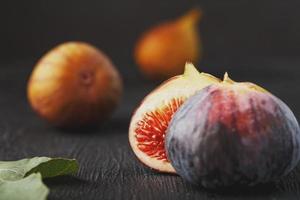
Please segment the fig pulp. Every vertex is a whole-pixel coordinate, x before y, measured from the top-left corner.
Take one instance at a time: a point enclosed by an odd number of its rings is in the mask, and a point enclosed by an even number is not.
[[[69,42],[60,45],[52,50],[39,60],[33,71],[28,84],[28,98],[32,107],[40,116],[56,126],[70,128],[91,125],[97,125],[97,123],[109,116],[119,103],[122,91],[122,82],[118,72],[108,57],[98,49],[86,43],[80,42]]]
[[[198,72],[192,64],[186,63],[185,71],[183,75],[176,76],[166,81],[148,95],[144,99],[140,105],[136,110],[131,120],[129,130],[129,140],[133,151],[140,161],[151,168],[164,172],[174,173],[175,172],[173,168],[166,157],[164,144],[165,132],[173,115],[186,99],[197,91],[208,85],[218,82],[220,80],[208,74]]]
[[[295,167],[299,160],[300,156],[300,131],[298,123],[294,115],[287,105],[279,99],[259,86],[251,83],[237,83],[229,79],[226,74],[224,81],[207,87],[188,99],[179,109],[172,119],[168,128],[166,136],[166,146],[168,158],[178,174],[188,181],[195,184],[199,184],[205,187],[214,188],[238,185],[254,185],[274,180],[287,174]]]
[[[153,79],[169,78],[178,74],[182,73],[186,61],[197,62],[200,57],[201,50],[200,37],[197,28],[197,24],[200,19],[201,13],[197,8],[189,12],[185,15],[175,20],[173,20],[157,25],[145,33],[138,41],[135,50],[135,59],[142,73],[147,77]]]

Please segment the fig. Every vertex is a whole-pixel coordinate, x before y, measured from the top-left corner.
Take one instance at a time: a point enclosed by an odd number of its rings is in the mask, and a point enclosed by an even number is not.
[[[157,25],[144,33],[138,41],[135,50],[135,59],[142,73],[147,77],[151,79],[160,79],[169,78],[178,74],[182,73],[186,60],[196,63],[200,57],[201,49],[200,37],[197,28],[197,24],[200,19],[201,13],[199,9],[193,9],[185,15],[177,19],[168,21]]]
[[[166,136],[166,143],[167,155],[176,172],[189,182],[200,185],[207,188],[221,188],[239,185],[240,186],[252,186],[262,183],[269,182],[288,174],[298,163],[300,156],[300,131],[298,123],[294,115],[288,106],[282,101],[264,89],[252,83],[244,82],[239,83],[231,80],[226,74],[223,82],[208,86],[191,97],[181,106],[172,119],[168,128]]]
[[[208,85],[218,82],[220,80],[206,73],[199,73],[191,63],[186,63],[185,70],[183,75],[176,76],[166,81],[144,98],[142,102],[133,115],[130,123],[129,132],[129,141],[134,153],[140,161],[150,168],[163,172],[175,173],[166,156],[164,145],[165,132],[168,126],[169,122],[173,115],[186,99],[197,91]]]
[[[68,42],[60,45],[51,50],[44,56],[40,60],[35,67],[32,73],[28,83],[27,93],[29,101],[34,111],[52,124],[59,127],[68,128],[97,125],[98,122],[105,119],[109,116],[119,103],[122,91],[122,82],[118,72],[108,57],[98,49],[89,44],[82,42]]]

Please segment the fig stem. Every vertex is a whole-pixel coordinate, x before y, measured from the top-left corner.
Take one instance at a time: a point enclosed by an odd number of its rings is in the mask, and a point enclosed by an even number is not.
[[[202,10],[199,8],[193,8],[180,18],[180,22],[181,21],[184,23],[195,24],[199,22],[202,16]]]
[[[228,74],[229,73],[225,72],[223,80],[224,83],[228,83],[231,84],[236,83],[231,79],[230,79]]]
[[[186,62],[184,72],[184,76],[188,77],[199,76],[200,73],[199,72],[191,62]]]

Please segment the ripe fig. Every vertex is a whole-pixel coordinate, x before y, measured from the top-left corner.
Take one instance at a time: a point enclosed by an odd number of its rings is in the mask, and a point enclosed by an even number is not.
[[[181,73],[183,70],[184,65],[186,61],[197,62],[200,57],[201,50],[200,37],[197,28],[197,24],[200,19],[201,13],[197,8],[189,12],[185,15],[177,19],[162,23],[154,27],[142,35],[142,36],[138,41],[135,50],[135,59],[142,73],[149,78],[154,79],[169,78]]]
[[[178,174],[191,183],[198,184],[208,188],[217,188],[238,185],[250,186],[274,180],[288,174],[296,165],[300,158],[300,131],[298,123],[294,115],[287,105],[279,99],[264,89],[252,83],[238,83],[230,80],[226,74],[224,81],[207,87],[188,99],[180,109],[175,114],[170,123],[166,136],[166,146],[168,158]]]
[[[28,98],[32,107],[40,116],[56,126],[70,128],[91,125],[96,125],[99,121],[108,117],[116,107],[119,102],[122,91],[122,84],[120,76],[118,72],[108,57],[98,49],[86,43],[80,42],[69,42],[57,46],[40,59],[33,71],[28,84]]]
[[[188,63],[186,65],[184,74],[171,78],[163,83],[148,95],[144,99],[140,105],[136,110],[131,120],[129,130],[129,142],[135,154],[141,162],[150,167],[159,171],[174,173],[174,169],[170,164],[165,154],[164,142],[165,132],[168,126],[169,122],[173,115],[185,100],[199,90],[213,83],[219,82],[220,80],[208,74],[198,72],[193,65]]]

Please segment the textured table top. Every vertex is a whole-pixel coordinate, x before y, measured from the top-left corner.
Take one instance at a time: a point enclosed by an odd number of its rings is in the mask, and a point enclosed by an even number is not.
[[[7,64],[2,64],[0,68],[0,160],[12,160],[35,156],[61,156],[79,159],[80,170],[77,176],[57,178],[45,181],[51,190],[49,199],[142,199],[146,200],[151,199],[254,199],[300,199],[300,167],[287,177],[277,182],[245,190],[237,188],[226,191],[215,192],[195,187],[185,182],[179,176],[161,174],[154,172],[138,162],[130,149],[127,136],[129,123],[132,111],[141,99],[154,88],[155,84],[143,80],[135,73],[128,72],[123,68],[125,88],[123,102],[110,120],[100,125],[98,129],[78,132],[68,132],[53,128],[36,116],[31,110],[26,99],[26,83],[31,70],[32,62],[14,62]],[[299,102],[300,92],[299,67],[300,61],[286,61],[279,60],[274,63],[282,63],[277,66],[268,60],[263,65],[273,70],[256,68],[255,70],[233,70],[233,74],[238,80],[246,79],[256,82],[263,86],[285,101],[292,109],[299,120],[300,116],[300,106]],[[284,63],[291,66],[289,72],[280,68]],[[218,75],[222,73],[224,69],[215,70]]]

